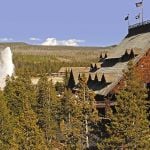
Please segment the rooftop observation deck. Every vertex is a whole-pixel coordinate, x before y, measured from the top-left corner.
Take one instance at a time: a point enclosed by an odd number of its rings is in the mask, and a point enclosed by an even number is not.
[[[131,25],[127,28],[131,29],[139,27],[145,25],[150,24],[150,20],[148,20],[146,21],[132,25]]]
[[[128,28],[128,35],[125,37],[129,37],[140,34],[150,32],[150,20],[148,20],[146,21],[132,25],[131,24]]]

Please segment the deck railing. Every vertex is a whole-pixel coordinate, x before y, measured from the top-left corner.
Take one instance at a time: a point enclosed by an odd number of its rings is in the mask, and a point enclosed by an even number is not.
[[[131,25],[127,28],[131,29],[144,25],[150,24],[150,20],[148,20],[146,21],[132,25]]]

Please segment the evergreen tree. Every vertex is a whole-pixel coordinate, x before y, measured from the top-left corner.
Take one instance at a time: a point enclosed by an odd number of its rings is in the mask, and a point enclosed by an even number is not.
[[[68,85],[69,77],[69,73],[67,69],[68,68],[66,68],[64,80],[64,84],[66,88]]]
[[[57,82],[56,81],[55,88],[57,92],[57,94],[63,95],[62,94],[64,91],[64,87],[65,89],[64,84],[65,83]]]
[[[89,135],[91,135],[92,128],[93,126],[92,125],[98,121],[98,116],[95,103],[94,96],[92,92],[89,92],[89,90],[87,86],[87,81],[85,77],[80,77],[79,82],[79,91],[75,95],[68,91],[65,91],[65,93],[62,99],[62,105],[63,113],[64,117],[62,117],[62,121],[60,125],[61,130],[66,148],[66,149],[77,150],[75,149],[80,149],[89,148]]]
[[[63,97],[61,99],[61,120],[68,121],[69,121],[71,113],[72,111],[73,113],[74,106],[72,102],[74,101],[72,101],[73,97],[73,95],[71,91],[72,90],[69,90],[65,89]]]
[[[85,148],[89,148],[90,146],[89,137],[90,133],[93,129],[93,124],[95,124],[97,123],[99,119],[98,114],[96,108],[95,100],[94,97],[94,93],[88,89],[87,82],[87,80],[84,74],[83,75],[79,81],[79,86],[78,84],[79,89],[78,94],[78,103],[80,115],[81,127],[81,134],[83,138],[81,141],[83,147]]]
[[[3,150],[13,149],[17,148],[17,144],[15,142],[13,138],[14,131],[12,127],[13,127],[13,119],[10,115],[9,113],[10,113],[8,108],[7,107],[5,99],[2,92],[0,90],[0,107],[1,105],[0,114],[0,149]]]
[[[109,117],[109,124],[105,125],[108,137],[106,137],[99,142],[99,149],[129,149],[140,149],[149,150],[150,148],[150,137],[149,122],[147,119],[148,114],[147,113],[145,91],[143,84],[140,79],[132,63],[129,63],[128,68],[128,72],[125,73],[126,87],[118,94],[117,99],[116,113],[114,114],[109,110],[107,113],[107,117]]]
[[[24,94],[25,89],[21,89],[23,88],[20,86],[21,81],[20,83],[20,79],[15,79],[14,77],[10,78],[8,77],[6,81],[6,86],[4,90],[4,94],[7,100],[7,104],[9,109],[10,109],[11,114],[17,116],[21,114],[22,112],[23,114],[23,101],[22,101]]]
[[[78,79],[79,80],[81,76],[79,72]]]
[[[11,114],[14,119],[14,124],[12,127],[14,130],[14,134],[13,136],[18,145],[18,149],[32,150],[36,149],[35,150],[47,149],[47,147],[44,141],[44,137],[42,131],[38,128],[37,124],[36,126],[37,120],[36,115],[32,109],[31,105],[33,100],[31,99],[33,99],[32,87],[31,82],[27,79],[23,77],[18,77],[17,79],[13,78],[9,80],[7,80],[7,84],[4,91],[7,102],[7,104],[10,109]],[[19,102],[19,106],[18,104]]]
[[[78,108],[76,102],[75,96],[72,94],[70,90],[65,89],[65,90],[64,94],[61,100],[61,118],[60,129],[62,136],[62,141],[64,144],[64,148],[67,149],[77,149],[79,148],[78,139],[79,141],[80,129],[80,122],[78,118],[79,117],[78,112]]]
[[[19,127],[18,128],[17,128],[16,135],[18,135],[17,137],[17,141],[20,141],[21,145],[20,143],[19,149],[32,150],[39,150],[43,149],[46,150],[48,149],[45,143],[45,140],[42,132],[38,127],[36,124],[37,122],[37,118],[35,114],[32,110],[30,106],[29,106],[27,102],[26,103],[24,107],[24,113],[21,114],[19,118]],[[21,132],[22,135],[20,137],[20,133],[18,133]],[[18,129],[19,128],[20,130],[20,132]]]
[[[48,81],[47,77],[46,76],[42,76],[39,81],[37,87],[37,97],[36,112],[38,116],[38,124],[40,128],[41,128],[44,133],[47,144],[49,148],[52,148],[52,142],[55,141],[56,143],[56,131],[57,131],[59,127],[60,117],[60,102],[58,98],[56,96],[56,92],[54,87],[53,86],[51,81]]]

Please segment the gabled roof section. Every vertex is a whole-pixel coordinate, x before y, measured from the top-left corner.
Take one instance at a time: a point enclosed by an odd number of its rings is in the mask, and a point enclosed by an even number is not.
[[[91,63],[92,68],[96,68],[93,72],[92,70],[91,72],[90,67],[85,68],[83,67],[72,67],[73,72],[75,80],[75,83],[78,84],[78,75],[84,73],[87,79],[89,87],[90,88],[97,94],[101,95],[106,96],[114,89],[123,78],[123,71],[127,69],[127,65],[130,60],[132,60],[134,64],[137,64],[146,53],[150,47],[150,33],[145,33],[145,34],[133,36],[129,38],[124,39],[118,46],[111,50],[114,51],[108,55],[104,60],[97,63]],[[105,81],[105,84],[102,84],[102,80]],[[102,57],[101,53],[99,57]],[[90,78],[89,76],[90,73]]]
[[[65,73],[67,69],[68,73],[69,72],[72,70],[73,72],[77,72],[80,73],[78,72],[83,73],[89,72],[90,68],[91,67],[61,67],[59,71],[57,72],[60,73]]]

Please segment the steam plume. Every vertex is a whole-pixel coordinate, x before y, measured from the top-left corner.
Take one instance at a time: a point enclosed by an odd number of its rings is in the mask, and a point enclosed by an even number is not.
[[[10,47],[9,47],[5,48],[6,49],[0,51],[0,88],[2,89],[4,88],[6,84],[5,83],[6,77],[9,76],[11,77],[14,72],[14,65],[12,59],[12,53]]]

